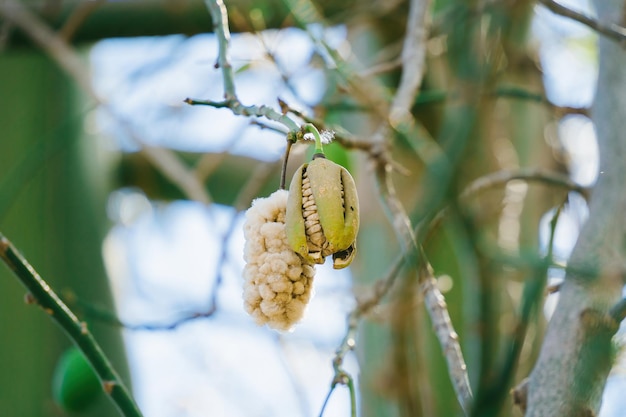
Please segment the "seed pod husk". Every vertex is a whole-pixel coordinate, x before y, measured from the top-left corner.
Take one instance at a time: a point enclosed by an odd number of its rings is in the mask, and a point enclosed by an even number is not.
[[[355,242],[359,225],[359,209],[355,183],[349,172],[343,167],[327,159],[322,155],[316,154],[311,162],[303,165],[295,172],[290,186],[286,217],[287,235],[288,241],[292,249],[309,262],[324,263],[326,256],[333,255],[333,266],[336,270],[350,265],[356,251]]]

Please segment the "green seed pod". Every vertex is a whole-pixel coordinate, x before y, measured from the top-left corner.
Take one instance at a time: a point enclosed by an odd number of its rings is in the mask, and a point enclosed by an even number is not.
[[[295,173],[290,185],[286,216],[286,226],[288,242],[292,249],[307,261],[322,264],[328,255],[333,255],[333,268],[338,269],[346,267],[351,263],[356,251],[355,243],[359,225],[359,209],[355,183],[349,172],[341,166],[327,159],[322,155],[316,154],[310,163],[302,165]]]
[[[53,382],[53,396],[57,403],[67,411],[76,412],[84,410],[96,401],[102,390],[99,380],[81,351],[75,347],[71,347],[62,355],[58,362],[54,373]]]

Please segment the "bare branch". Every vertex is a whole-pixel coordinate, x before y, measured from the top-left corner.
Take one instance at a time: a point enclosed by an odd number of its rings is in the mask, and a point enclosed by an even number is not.
[[[577,11],[568,8],[560,4],[553,0],[539,0],[539,2],[551,11],[556,14],[572,19],[613,40],[619,43],[622,48],[626,48],[626,28],[625,28],[614,23],[606,23],[596,20]]]
[[[456,392],[457,398],[466,414],[469,414],[472,400],[472,392],[470,386],[466,367],[457,334],[454,329],[444,298],[437,286],[437,282],[432,273],[432,270],[429,264],[427,268],[421,268],[420,285],[426,307],[431,319],[433,328],[441,345],[442,350],[447,363],[452,384]]]
[[[556,172],[533,168],[524,168],[517,170],[505,170],[492,173],[479,178],[470,183],[463,191],[460,195],[460,199],[465,199],[473,195],[478,194],[490,188],[500,186],[514,180],[521,180],[529,182],[538,182],[576,192],[583,196],[585,199],[589,199],[590,189],[574,182],[566,175]]]
[[[425,72],[425,64],[426,48],[428,33],[428,11],[431,0],[412,0],[410,4],[409,14],[407,24],[407,32],[404,39],[403,47],[401,56],[403,69],[400,83],[392,102],[389,114],[389,122],[394,126],[408,118],[413,119],[410,111]]]
[[[79,304],[79,309],[88,317],[94,320],[97,320],[108,325],[119,327],[132,331],[172,331],[185,324],[198,319],[210,318],[217,311],[215,302],[205,311],[186,314],[177,319],[167,322],[140,323],[134,324],[122,320],[112,312],[90,305],[75,299],[75,297],[69,297]]]
[[[280,123],[287,127],[289,131],[297,131],[299,128],[298,124],[294,121],[270,107],[265,105],[257,106],[253,105],[247,106],[243,105],[236,97],[222,101],[200,100],[196,99],[186,98],[184,102],[191,105],[204,105],[216,108],[229,108],[235,115],[248,116],[264,117],[270,120],[275,121]]]
[[[62,39],[66,42],[70,42],[75,33],[92,13],[106,2],[106,0],[92,0],[94,1],[82,2],[76,5],[73,11],[69,16],[58,33],[61,39]]]
[[[219,50],[216,64],[216,68],[220,68],[223,76],[224,92],[225,101],[236,100],[236,95],[233,70],[228,56],[229,52],[230,32],[229,28],[227,10],[224,4],[223,0],[206,0],[205,3],[212,17],[213,28],[218,40],[218,46]]]
[[[64,41],[45,25],[42,21],[19,2],[12,0],[0,1],[0,15],[23,31],[38,45],[66,72],[74,79],[79,86],[89,96],[96,99],[99,104],[103,103],[94,90],[90,79],[89,74],[80,58]]]

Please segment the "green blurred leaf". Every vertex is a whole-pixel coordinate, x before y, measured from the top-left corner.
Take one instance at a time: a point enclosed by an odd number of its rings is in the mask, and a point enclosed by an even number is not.
[[[60,358],[56,367],[53,378],[53,396],[56,402],[65,410],[71,412],[83,411],[96,401],[99,395],[102,391],[100,383],[92,368],[80,350],[75,347],[66,350]]]

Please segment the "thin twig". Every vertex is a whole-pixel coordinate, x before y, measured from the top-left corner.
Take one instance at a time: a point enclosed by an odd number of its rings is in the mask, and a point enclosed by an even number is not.
[[[410,111],[425,73],[425,66],[426,46],[428,34],[428,13],[430,0],[411,0],[407,25],[407,32],[405,36],[401,56],[403,69],[399,85],[393,99],[389,113],[389,122],[393,126],[405,121],[407,116],[412,119]]]
[[[180,188],[189,198],[209,205],[212,199],[204,187],[197,179],[172,152],[166,149],[146,145],[129,122],[119,115],[94,89],[86,66],[75,51],[36,16],[21,4],[13,0],[0,1],[0,15],[17,26],[47,53],[78,85],[84,92],[125,129],[133,141],[147,157],[149,161],[159,169],[166,177]]]
[[[514,180],[522,180],[528,182],[538,182],[576,192],[588,200],[590,192],[590,189],[574,182],[567,176],[557,172],[534,168],[523,168],[516,170],[504,170],[495,172],[476,179],[467,186],[460,195],[460,199],[466,199],[471,196],[478,194],[490,188],[500,186]]]
[[[437,286],[437,282],[433,275],[432,268],[427,264],[421,269],[420,286],[424,299],[424,302],[431,319],[432,325],[441,346],[447,365],[452,384],[461,407],[467,416],[468,415],[473,401],[473,396],[469,381],[468,373],[459,342],[457,333],[455,331],[443,296]]]
[[[0,234],[0,257],[29,291],[29,298],[37,304],[65,331],[67,335],[77,346],[88,360],[102,384],[103,390],[108,394],[123,416],[132,417],[140,417],[141,413],[121,379],[87,327],[86,323],[79,320],[21,254],[17,250],[7,238]]]
[[[106,0],[95,0],[91,1],[78,3],[57,34],[66,42],[70,42],[76,32],[90,15],[106,2]]]
[[[384,161],[389,158],[379,158],[376,162],[376,171],[377,183],[382,200],[388,210],[388,214],[399,239],[404,252],[414,253],[418,262],[418,277],[424,298],[425,307],[429,315],[446,360],[451,381],[460,405],[466,415],[470,412],[472,397],[468,374],[460,346],[442,295],[436,284],[431,267],[416,236],[409,218],[396,193],[391,176],[391,165]],[[387,153],[385,145],[391,126],[414,124],[410,111],[423,76],[423,71],[425,52],[420,50],[426,48],[427,30],[426,24],[428,1],[411,0],[409,16],[413,19],[420,19],[415,22],[409,21],[404,43],[402,56],[403,60],[402,77],[398,90],[393,100],[389,116],[389,124],[381,125],[374,137],[374,142],[378,144],[383,154]]]
[[[350,416],[352,417],[356,417],[356,392],[353,377],[342,367],[343,357],[341,355],[341,360],[337,359],[340,357],[338,352],[338,354],[333,361],[334,376],[330,387],[319,414],[319,417],[323,416],[325,409],[332,394],[338,385],[346,385],[349,390],[351,411]],[[344,355],[353,348],[355,343],[354,338],[355,334],[351,334],[349,341],[345,346],[352,346],[344,352]]]
[[[230,29],[229,29],[227,9],[224,4],[223,0],[206,0],[205,3],[212,17],[213,29],[215,34],[218,39],[218,55],[216,64],[216,68],[220,68],[222,74],[224,89],[224,97],[226,101],[235,100],[237,99],[235,88],[234,77],[232,67],[229,57]]]
[[[288,140],[287,143],[281,169],[281,174],[279,188],[284,190],[286,186],[286,177],[288,161],[291,149],[293,142]]]
[[[288,117],[265,105],[257,106],[245,106],[239,100],[236,93],[233,70],[229,57],[230,34],[227,10],[223,0],[204,0],[212,17],[213,29],[218,41],[218,55],[216,65],[216,69],[220,67],[224,86],[224,101],[199,100],[190,98],[185,99],[184,102],[191,105],[205,105],[217,108],[228,108],[236,115],[264,117],[282,124],[290,131],[295,131],[299,130],[299,125]]]
[[[458,401],[465,414],[469,415],[472,402],[472,393],[466,366],[458,340],[458,336],[452,324],[443,296],[437,286],[433,274],[432,269],[425,255],[421,246],[418,242],[410,220],[396,194],[388,169],[381,167],[377,170],[378,183],[382,199],[390,213],[393,225],[399,237],[403,251],[413,253],[417,260],[419,270],[418,275],[421,290],[424,297],[424,305],[429,315],[438,340],[440,344],[448,366],[448,370]]]
[[[382,74],[388,72],[389,72],[401,67],[402,63],[401,57],[400,57],[393,60],[380,63],[360,72],[359,75],[364,78]]]
[[[310,123],[321,129],[332,130],[335,134],[334,141],[340,144],[347,149],[355,149],[364,151],[368,153],[372,151],[373,146],[371,142],[359,139],[339,126],[328,127],[323,120],[309,116],[298,110],[290,106],[282,100],[280,100],[281,106],[285,111],[293,114],[305,121],[306,123]]]
[[[271,107],[264,105],[257,106],[253,105],[247,106],[242,104],[237,98],[233,98],[223,101],[201,100],[189,98],[185,98],[184,102],[191,105],[203,105],[218,108],[229,108],[235,115],[247,116],[264,117],[270,120],[283,124],[290,131],[297,131],[299,128],[298,124],[287,116],[282,114]]]
[[[131,331],[169,331],[177,329],[180,326],[197,319],[212,317],[216,310],[216,305],[213,303],[206,311],[189,313],[169,322],[139,323],[129,323],[120,319],[115,313],[105,308],[88,303],[81,299],[71,292],[65,292],[62,294],[66,303],[80,311],[87,317],[111,326],[119,327]]]
[[[560,4],[553,0],[539,0],[540,3],[554,13],[571,19],[576,21],[605,36],[618,42],[622,48],[626,48],[626,28],[613,23],[604,23],[594,19],[579,12],[568,8]]]

